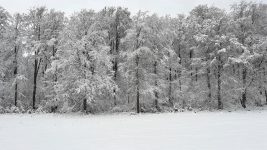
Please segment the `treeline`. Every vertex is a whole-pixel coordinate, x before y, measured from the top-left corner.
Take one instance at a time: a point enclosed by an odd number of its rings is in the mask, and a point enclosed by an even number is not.
[[[132,16],[127,8],[115,7],[105,8],[98,12],[85,9],[75,13],[70,17],[66,17],[63,12],[43,7],[33,8],[26,13],[10,14],[0,6],[0,112],[30,112],[34,111],[55,112],[75,112],[82,111],[87,113],[132,111],[143,112],[179,111],[195,109],[209,110],[214,109],[234,109],[258,106],[262,106],[267,103],[267,4],[242,1],[232,5],[229,13],[219,8],[202,5],[197,6],[187,15],[168,16],[160,17],[156,14],[151,15],[141,11]]]

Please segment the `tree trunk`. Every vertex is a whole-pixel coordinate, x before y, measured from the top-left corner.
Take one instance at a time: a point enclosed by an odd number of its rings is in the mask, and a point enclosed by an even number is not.
[[[87,112],[87,100],[88,99],[84,98],[83,103],[83,110],[86,114]]]
[[[218,63],[219,61],[218,68],[218,73],[217,71],[218,75],[217,85],[218,83],[217,87],[218,85],[217,93],[218,107],[218,109],[223,109],[223,105],[221,99],[221,72],[222,66],[220,56],[218,56],[219,58]]]
[[[113,95],[114,102],[114,106],[118,105],[117,104],[116,93],[116,89],[114,87],[113,91],[114,97]]]
[[[117,81],[118,69],[118,62],[119,46],[120,42],[118,27],[119,22],[118,22],[119,20],[117,19],[119,19],[117,15],[116,14],[116,18],[115,22],[116,20],[115,25],[116,23],[115,30],[115,39],[114,44],[115,42],[114,56],[115,54],[114,59],[113,69],[114,73],[114,79],[115,83]],[[116,89],[113,90],[114,94],[114,105],[117,105]]]
[[[44,78],[45,74],[45,73],[47,69],[47,65],[48,67],[47,62],[44,66],[43,75]]]
[[[155,107],[159,112],[158,99],[158,94],[157,90],[154,91],[155,101]],[[158,87],[157,82],[157,61],[155,61],[154,64],[154,73],[156,77],[155,82],[155,87]]]
[[[180,69],[178,72],[177,70],[178,73],[179,83],[179,87],[180,93],[182,91],[182,87],[181,74],[182,74]]]
[[[115,55],[113,68],[114,74],[114,80],[116,83],[117,79],[118,67],[117,57],[116,59],[117,55],[116,57]],[[115,107],[117,104],[116,100],[117,102],[116,94],[116,90],[114,87],[113,91],[114,97],[113,95],[114,102]]]
[[[56,49],[54,44],[52,47],[52,56],[55,57],[56,53]],[[57,82],[57,65],[55,68],[54,81],[55,82]],[[55,59],[55,58],[54,57],[54,59]]]
[[[168,93],[169,97],[169,102],[172,107],[174,106],[172,98],[172,82],[171,84],[172,80],[172,69],[173,68],[169,67],[169,95]]]
[[[140,96],[139,89],[139,85],[137,88],[137,99],[136,103],[137,113],[140,113],[140,99],[139,101]]]
[[[130,102],[130,96],[128,92],[127,94],[127,99],[128,105]]]
[[[32,107],[35,111],[36,107],[35,106],[36,100],[36,93],[37,83],[38,69],[39,71],[38,61],[37,54],[38,56],[38,51],[35,51],[35,55],[34,66],[34,79],[33,88],[32,103]],[[37,40],[40,41],[41,39],[41,29],[40,24],[38,25]],[[40,18],[41,20],[41,16],[39,16]]]
[[[117,18],[119,16],[116,16],[116,21],[115,32],[115,52],[114,67],[114,76],[115,80],[116,80],[118,72],[118,58],[117,58],[119,53],[119,49],[120,39],[118,31],[118,26],[119,22],[118,22],[119,20]]]
[[[15,37],[14,41],[15,45],[14,50],[14,71],[15,83],[15,87],[14,100],[14,104],[17,108],[17,104],[18,90],[18,84],[17,80],[18,68],[18,58],[17,60],[18,54],[18,48],[17,43],[18,31],[19,19],[19,15],[17,15],[15,19],[16,19],[15,32]]]
[[[189,53],[190,62],[192,59],[193,58],[193,51],[192,50]],[[191,66],[191,72],[190,74],[193,81],[193,67]],[[191,64],[192,65],[192,64]]]
[[[159,95],[158,97],[158,92],[155,92],[155,109],[156,107],[157,111],[160,111],[159,105],[158,102]]]
[[[52,56],[55,57],[56,51],[54,44],[52,47]]]
[[[178,71],[177,70],[178,74],[178,79],[179,77],[178,81],[179,79],[179,90],[181,91],[182,84],[181,79],[181,69]],[[181,48],[180,43],[178,49],[179,47],[179,56],[178,54],[179,59],[179,63],[180,67],[182,66],[182,61],[181,52]],[[192,57],[191,55],[190,57]]]
[[[16,80],[15,87],[15,100],[14,104],[17,108],[17,99],[18,91],[17,93],[18,89],[18,85]]]
[[[246,88],[242,93],[242,95],[241,104],[243,108],[246,108]]]
[[[14,62],[15,67],[14,70],[15,84],[15,93],[14,96],[15,94],[14,99],[14,104],[17,108],[17,102],[18,88],[17,75],[18,71],[17,60],[17,47],[16,45],[14,51],[15,55]]]
[[[265,84],[265,88],[267,85],[266,86],[267,83],[267,79],[266,74],[267,68],[267,64],[265,63],[263,74],[264,82],[263,83]],[[265,89],[265,94],[266,104],[267,106],[267,88],[266,88]],[[266,50],[267,52],[267,47]],[[265,54],[265,56],[266,56],[266,55]]]
[[[207,75],[207,80],[208,94],[208,102],[211,102],[211,89],[210,76],[210,69],[211,68],[207,67],[207,72],[206,77]]]
[[[242,76],[243,84],[244,92],[243,90],[242,95],[241,104],[243,108],[246,108],[246,100],[247,102],[246,95],[246,90],[247,92],[246,85],[246,77],[247,71],[244,65],[244,68],[242,70]]]
[[[140,91],[139,87],[140,89],[139,84],[140,84],[139,81],[139,56],[136,56],[136,68],[137,66],[136,73],[136,83],[137,89],[136,93],[137,91],[136,96],[137,96],[136,99],[137,97],[136,101],[136,105],[137,113],[140,113],[140,93],[139,89]]]
[[[34,78],[33,89],[32,104],[32,108],[35,109],[37,108],[35,108],[36,98],[36,94],[37,82],[38,68],[38,62],[37,58],[35,58],[34,67]]]

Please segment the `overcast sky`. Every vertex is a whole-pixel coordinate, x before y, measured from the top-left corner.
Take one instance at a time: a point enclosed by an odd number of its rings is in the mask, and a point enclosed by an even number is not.
[[[102,9],[106,6],[120,6],[127,7],[132,13],[136,13],[139,10],[145,10],[154,13],[156,13],[162,16],[168,14],[174,16],[179,13],[187,13],[193,8],[197,5],[202,4],[206,4],[216,6],[224,9],[229,10],[231,4],[235,2],[239,2],[241,0],[0,0],[0,5],[12,13],[19,12],[26,12],[30,8],[36,6],[46,6],[49,8],[53,8],[63,11],[68,15],[72,14],[73,12],[78,11],[83,8],[98,10]],[[260,2],[267,3],[267,0],[252,0]]]

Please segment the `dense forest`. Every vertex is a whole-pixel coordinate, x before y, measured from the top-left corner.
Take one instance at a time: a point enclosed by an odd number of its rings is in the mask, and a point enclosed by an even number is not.
[[[127,8],[117,7],[106,7],[100,11],[85,9],[74,13],[70,16],[65,16],[63,12],[43,7],[31,8],[28,12],[11,14],[0,6],[0,113],[21,112],[82,112],[89,113],[112,112],[160,112],[194,110],[239,109],[261,107],[267,103],[267,4],[242,1],[232,5],[229,12],[213,6],[203,5],[197,6],[186,15],[180,14],[175,17],[158,15],[140,11],[132,15]]]

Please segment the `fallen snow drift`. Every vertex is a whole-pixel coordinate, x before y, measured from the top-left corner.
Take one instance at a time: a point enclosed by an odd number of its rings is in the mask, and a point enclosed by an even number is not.
[[[247,112],[218,112],[184,113],[162,114],[128,115],[106,115],[88,116],[48,114],[19,115],[11,114],[0,115],[0,149],[4,150],[94,150],[184,150],[260,150],[267,149],[267,111],[261,111]]]

